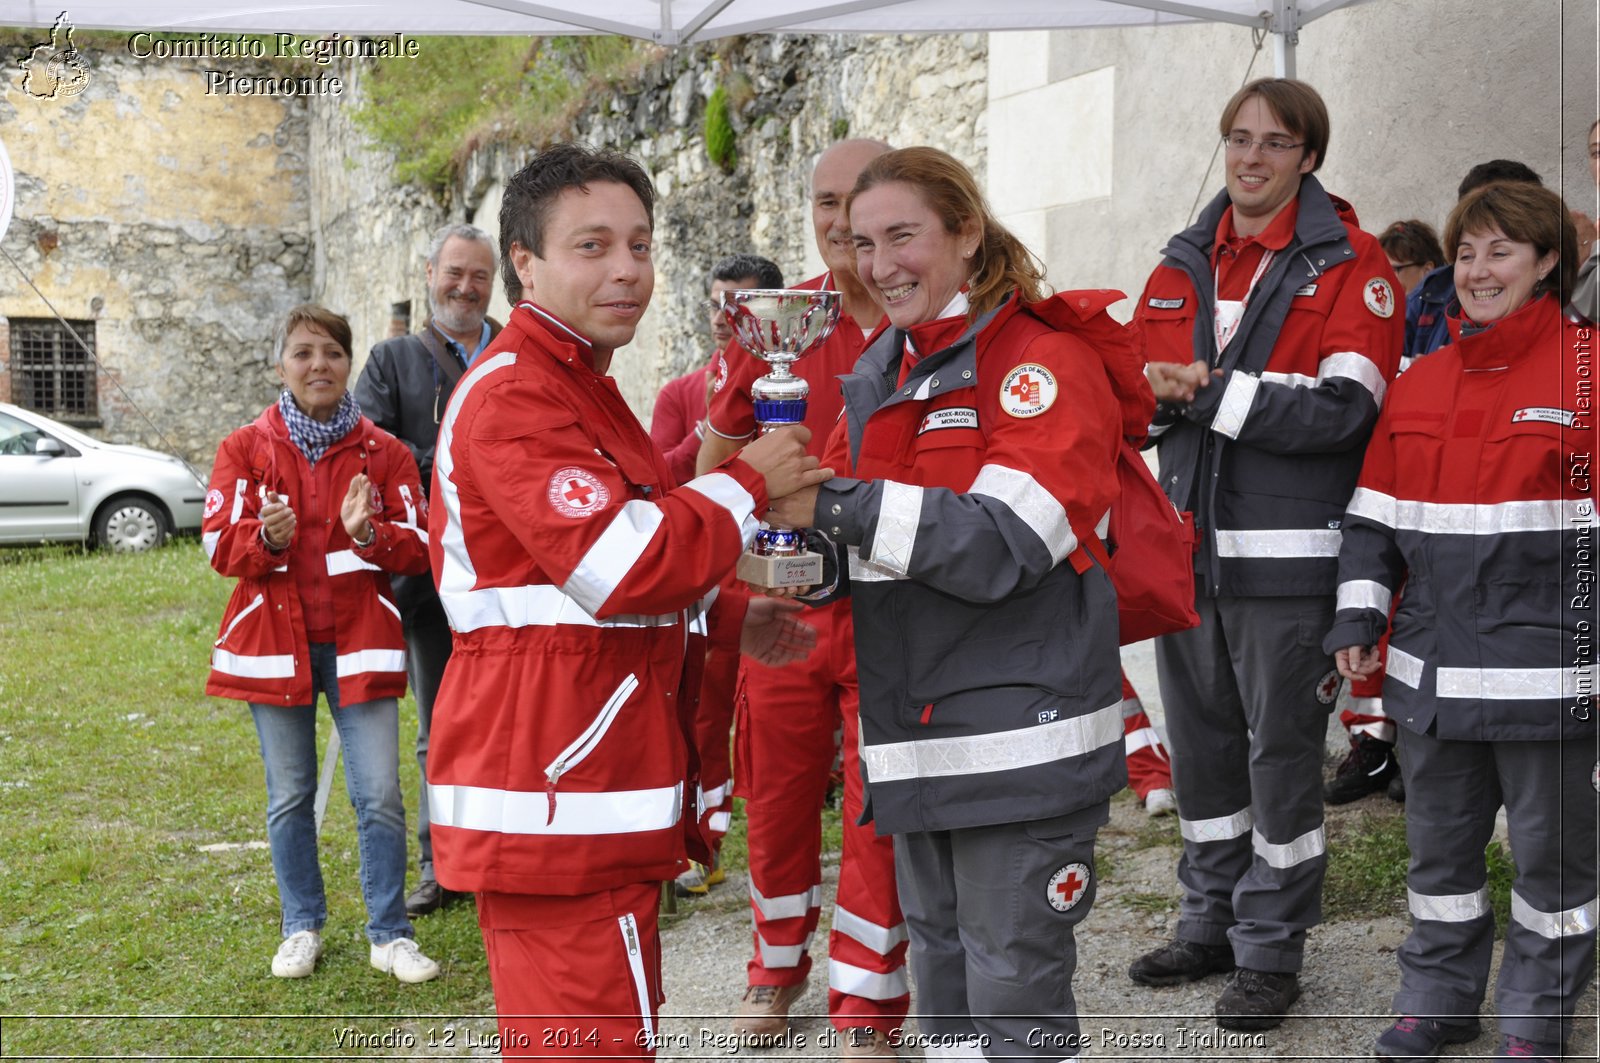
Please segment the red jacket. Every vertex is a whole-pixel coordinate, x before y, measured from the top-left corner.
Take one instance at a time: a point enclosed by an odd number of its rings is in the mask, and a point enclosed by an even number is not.
[[[214,648],[207,694],[266,704],[309,705],[313,699],[302,593],[322,581],[333,608],[340,702],[345,705],[405,694],[405,644],[387,573],[417,574],[427,570],[427,554],[418,520],[427,516],[417,465],[405,445],[364,417],[350,433],[330,447],[313,469],[290,439],[279,409],[273,404],[252,423],[233,432],[220,445],[204,510],[203,543],[214,569],[239,580],[227,606]],[[376,536],[369,548],[356,548],[339,519],[339,508],[352,477],[364,471],[375,483],[381,498],[382,516],[372,521]],[[295,537],[282,552],[270,552],[260,536],[262,489],[287,497],[298,518]]]
[[[517,306],[507,327],[457,386],[441,426],[436,456],[430,549],[441,598],[455,633],[454,649],[435,704],[428,765],[431,827],[439,881],[450,889],[539,894],[582,894],[677,874],[697,812],[686,733],[704,654],[705,604],[752,537],[767,503],[763,478],[739,459],[677,488],[664,460],[609,378],[594,371],[587,341],[528,302]]]
[[[700,425],[706,414],[706,380],[710,368],[704,365],[670,381],[658,393],[652,413],[650,435],[665,456],[677,484],[693,479],[697,456],[704,436]]]

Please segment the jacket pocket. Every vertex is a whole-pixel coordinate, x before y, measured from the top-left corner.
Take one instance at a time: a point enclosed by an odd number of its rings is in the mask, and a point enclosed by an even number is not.
[[[547,824],[554,821],[557,787],[561,776],[587,758],[598,746],[616,719],[626,701],[640,685],[636,675],[630,673],[609,697],[596,716],[578,737],[557,755],[545,768],[548,809]]]
[[[264,593],[257,593],[253,600],[249,604],[239,611],[221,632],[213,645],[220,648],[239,625],[244,620],[264,604]]]

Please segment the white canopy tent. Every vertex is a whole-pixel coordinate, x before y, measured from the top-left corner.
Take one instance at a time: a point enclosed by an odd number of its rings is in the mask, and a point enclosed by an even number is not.
[[[209,0],[151,0],[135,5],[109,0],[72,0],[71,23],[83,28],[211,33],[271,32],[372,34],[401,32],[418,35],[617,34],[674,46],[751,33],[947,33],[1154,25],[1207,21],[1236,24],[1271,34],[1279,76],[1294,76],[1294,54],[1300,28],[1318,18],[1364,0],[983,0],[752,0],[328,0],[285,0],[224,4]],[[0,14],[0,24],[50,27],[67,0],[12,0]]]

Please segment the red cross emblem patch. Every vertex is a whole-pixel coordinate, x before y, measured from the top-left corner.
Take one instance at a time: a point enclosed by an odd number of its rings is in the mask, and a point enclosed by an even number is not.
[[[1386,319],[1394,314],[1396,303],[1394,293],[1389,283],[1381,277],[1375,277],[1366,282],[1362,292],[1366,307],[1376,316]]]
[[[1074,908],[1085,895],[1091,880],[1091,871],[1084,863],[1076,862],[1065,865],[1057,870],[1050,878],[1046,891],[1047,900],[1054,909],[1060,912],[1066,912]]]
[[[213,488],[206,495],[203,513],[203,517],[208,519],[220,511],[224,504],[224,495],[220,490]]]
[[[1315,689],[1315,695],[1320,704],[1331,705],[1337,698],[1341,683],[1340,676],[1336,670],[1329,670],[1318,682]]]
[[[1056,399],[1058,391],[1056,380],[1051,372],[1041,365],[1034,363],[1024,363],[1013,368],[1005,377],[1000,390],[1000,407],[1008,415],[1019,418],[1029,418],[1042,413],[1049,409]]]
[[[716,363],[714,375],[713,394],[720,393],[726,384],[729,373],[729,366],[725,356],[719,352],[716,357]]]
[[[574,467],[567,467],[556,471],[551,477],[547,490],[547,499],[554,510],[562,516],[572,519],[586,518],[603,509],[610,501],[610,491],[598,477],[586,470]]]

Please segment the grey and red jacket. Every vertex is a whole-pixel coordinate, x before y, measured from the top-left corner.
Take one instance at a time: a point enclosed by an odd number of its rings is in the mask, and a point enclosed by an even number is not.
[[[1287,596],[1332,594],[1335,586],[1340,522],[1361,467],[1362,454],[1388,385],[1395,378],[1404,333],[1394,275],[1376,239],[1358,228],[1354,211],[1309,175],[1302,179],[1293,238],[1267,268],[1230,343],[1219,357],[1214,332],[1212,255],[1218,226],[1231,201],[1223,191],[1205,208],[1195,225],[1171,238],[1139,301],[1134,321],[1148,361],[1208,362],[1223,373],[1183,408],[1162,406],[1149,435],[1159,448],[1159,482],[1178,509],[1192,511],[1202,536],[1196,560],[1196,592],[1214,596]]]
[[[1596,439],[1592,401],[1594,327],[1565,321],[1554,299],[1544,295],[1481,333],[1459,336],[1459,319],[1452,319],[1454,342],[1414,364],[1396,383],[1379,421],[1344,522],[1335,626],[1324,641],[1325,650],[1376,645],[1385,627],[1392,597],[1400,593],[1389,640],[1383,698],[1389,717],[1410,730],[1452,740],[1548,740],[1595,736],[1594,708],[1596,524],[1592,464]]]
[[[824,464],[846,473],[819,489],[815,526],[843,550],[853,610],[869,813],[881,833],[954,829],[1039,819],[1093,806],[1125,786],[1116,601],[1110,580],[1082,547],[1115,498],[1119,410],[1098,351],[1021,310],[1015,298],[935,345],[901,377],[906,332],[884,329],[842,381],[845,415],[830,441]],[[1121,293],[1083,293],[1082,314],[1097,315]]]

